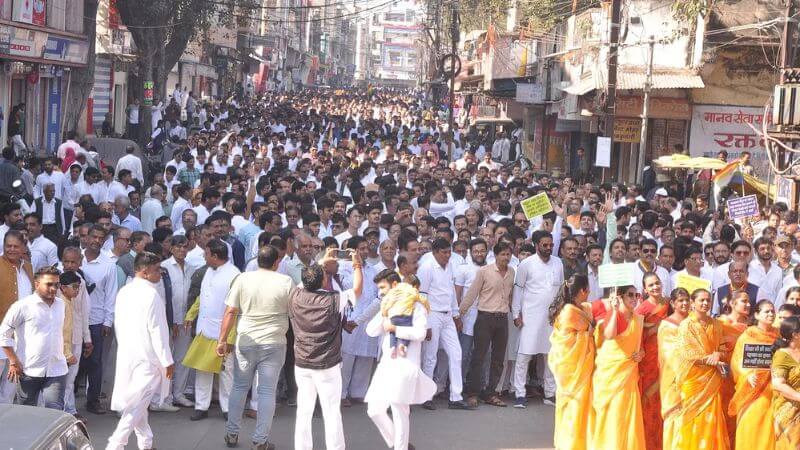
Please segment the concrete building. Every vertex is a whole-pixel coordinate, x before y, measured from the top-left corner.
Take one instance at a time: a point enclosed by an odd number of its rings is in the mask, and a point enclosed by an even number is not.
[[[420,53],[424,15],[421,4],[411,1],[398,1],[387,8],[373,13],[369,25],[369,76],[369,81],[374,84],[413,87],[422,79],[419,69],[420,65]]]

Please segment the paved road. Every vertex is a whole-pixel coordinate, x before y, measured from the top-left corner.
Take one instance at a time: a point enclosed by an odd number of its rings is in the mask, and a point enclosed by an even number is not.
[[[411,423],[411,442],[420,450],[490,450],[494,449],[521,450],[552,449],[553,407],[542,405],[541,400],[532,399],[527,409],[500,408],[483,405],[476,411],[447,411],[445,402],[438,402],[439,410],[429,411],[416,407],[412,408]],[[224,423],[217,405],[212,405],[209,418],[199,422],[191,422],[189,418],[191,411],[186,408],[177,413],[150,413],[150,421],[155,437],[155,446],[162,450],[182,450],[186,449],[209,450],[224,449],[223,437]],[[347,448],[353,450],[381,450],[386,448],[376,429],[367,416],[365,404],[342,409]],[[289,450],[293,448],[294,408],[278,405],[271,438],[279,450]],[[89,421],[88,426],[95,448],[104,449],[108,437],[116,425],[116,416],[112,414],[101,416],[86,414]],[[239,448],[249,449],[249,439],[255,420],[244,418],[244,429],[240,437]],[[324,449],[323,419],[314,419],[314,440],[316,449]],[[135,436],[131,435],[127,449],[136,449]]]

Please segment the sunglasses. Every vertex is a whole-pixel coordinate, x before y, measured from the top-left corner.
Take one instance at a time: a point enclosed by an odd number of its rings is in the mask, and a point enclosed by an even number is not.
[[[639,251],[643,254],[656,254],[657,252],[657,250],[655,249],[642,249]]]

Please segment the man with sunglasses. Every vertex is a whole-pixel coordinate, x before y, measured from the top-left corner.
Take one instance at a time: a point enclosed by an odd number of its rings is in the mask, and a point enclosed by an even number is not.
[[[672,291],[672,283],[670,275],[667,270],[656,263],[656,258],[658,250],[658,245],[655,240],[647,238],[641,241],[640,248],[640,258],[634,263],[634,285],[639,293],[643,293],[643,277],[646,272],[655,272],[661,281],[662,285],[662,291],[663,295],[668,296]]]

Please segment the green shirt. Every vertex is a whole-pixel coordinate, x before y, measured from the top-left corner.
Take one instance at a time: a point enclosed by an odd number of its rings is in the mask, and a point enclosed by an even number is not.
[[[289,326],[288,309],[289,295],[294,284],[290,277],[270,270],[260,270],[242,273],[234,279],[225,301],[227,306],[239,309],[240,313],[237,328],[237,345],[242,347],[271,344],[286,344],[286,333]]]

